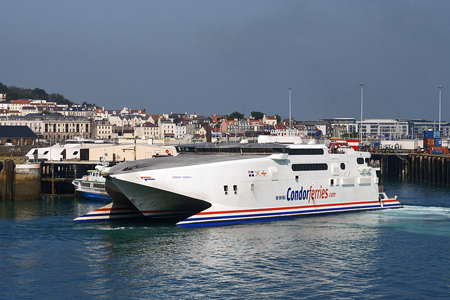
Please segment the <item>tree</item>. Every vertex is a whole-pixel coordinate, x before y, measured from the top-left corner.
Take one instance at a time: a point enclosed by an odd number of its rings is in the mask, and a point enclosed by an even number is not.
[[[82,102],[81,106],[82,106],[85,107],[83,106],[92,107],[96,107],[95,103],[93,104],[88,103],[85,101],[83,102]]]
[[[7,101],[9,101],[19,99],[31,98],[31,91],[29,88],[28,91],[25,89],[13,86],[9,86],[7,89],[7,93],[8,93],[7,97]]]
[[[255,111],[253,111],[252,110],[251,115],[255,120],[262,120],[264,116],[264,113]]]
[[[275,116],[277,121],[277,123],[278,125],[281,121],[281,115],[280,117],[277,113]]]
[[[66,104],[70,106],[71,106],[75,103],[73,103],[67,99],[62,95],[58,93],[52,93],[51,95],[50,93],[48,100],[54,102],[56,102],[58,104]]]
[[[237,119],[239,120],[244,118],[244,115],[236,111],[234,112],[227,117],[227,120],[232,120]]]
[[[7,93],[7,86],[3,84],[0,82],[0,93]]]
[[[45,91],[45,90],[39,88],[35,88],[32,92],[31,97],[33,99],[37,99],[48,100],[49,96]]]

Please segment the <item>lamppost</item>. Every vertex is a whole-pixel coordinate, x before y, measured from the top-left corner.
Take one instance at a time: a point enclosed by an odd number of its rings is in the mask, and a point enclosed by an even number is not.
[[[289,124],[288,135],[291,136],[292,119],[291,114],[291,87],[288,87],[289,91]]]
[[[441,130],[441,89],[443,88],[442,86],[438,86],[439,90],[439,133]]]
[[[362,130],[363,114],[363,86],[365,85],[364,83],[360,83],[361,89],[361,116],[360,133],[360,143],[362,143]]]

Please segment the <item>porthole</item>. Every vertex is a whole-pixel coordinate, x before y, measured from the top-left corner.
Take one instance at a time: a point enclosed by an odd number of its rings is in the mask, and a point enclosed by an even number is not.
[[[345,163],[341,163],[340,166],[341,169],[344,170],[345,170]]]

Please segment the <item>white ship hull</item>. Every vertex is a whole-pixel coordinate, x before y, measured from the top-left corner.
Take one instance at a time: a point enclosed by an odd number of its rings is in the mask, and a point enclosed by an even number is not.
[[[370,154],[347,149],[341,154],[328,153],[328,148],[322,145],[293,145],[286,147],[291,154],[283,153],[263,157],[243,159],[239,156],[202,155],[157,159],[145,166],[128,167],[124,164],[119,168],[111,169],[107,178],[107,191],[109,184],[122,193],[122,197],[148,218],[161,219],[174,218],[179,226],[202,226],[261,220],[267,220],[292,217],[298,215],[331,213],[347,211],[380,209],[402,207],[398,199],[389,199],[378,191],[378,180],[375,170],[367,166]]]

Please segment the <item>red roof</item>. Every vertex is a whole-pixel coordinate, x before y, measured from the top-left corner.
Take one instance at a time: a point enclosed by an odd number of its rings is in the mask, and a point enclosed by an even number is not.
[[[30,100],[12,100],[11,103],[14,104],[30,104]]]

